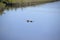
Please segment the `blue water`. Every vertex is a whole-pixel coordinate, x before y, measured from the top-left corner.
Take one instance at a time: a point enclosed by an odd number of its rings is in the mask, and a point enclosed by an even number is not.
[[[22,8],[17,8],[16,10],[14,9],[10,10],[12,9],[8,10],[5,10],[4,13],[6,14],[1,15],[0,18],[0,39],[3,40],[60,40],[60,1],[58,1],[56,2],[43,4],[35,6],[33,6]],[[27,22],[27,20],[32,20],[32,22]]]

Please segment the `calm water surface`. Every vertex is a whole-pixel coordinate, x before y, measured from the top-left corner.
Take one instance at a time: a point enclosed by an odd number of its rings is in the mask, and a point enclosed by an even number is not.
[[[23,8],[17,8],[16,10],[14,9],[10,10],[12,9],[8,10],[5,10],[3,15],[0,15],[0,39],[3,40],[59,40],[60,34],[59,35],[60,31],[60,1],[58,2],[56,2],[44,4],[40,5],[27,7]],[[32,20],[32,22],[27,22],[27,20]]]

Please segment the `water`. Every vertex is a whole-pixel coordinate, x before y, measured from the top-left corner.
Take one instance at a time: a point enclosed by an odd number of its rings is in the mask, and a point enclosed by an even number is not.
[[[56,2],[44,4],[35,6],[33,6],[22,8],[13,9],[5,10],[4,11],[2,15],[0,15],[0,39],[3,40],[59,40],[60,34],[59,35],[60,31],[60,4],[59,6],[60,2],[60,1],[58,2]],[[33,22],[27,22],[27,20],[31,20]]]

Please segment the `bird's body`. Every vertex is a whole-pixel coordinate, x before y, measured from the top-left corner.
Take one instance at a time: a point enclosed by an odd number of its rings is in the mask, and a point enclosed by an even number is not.
[[[29,20],[26,21],[29,22]]]

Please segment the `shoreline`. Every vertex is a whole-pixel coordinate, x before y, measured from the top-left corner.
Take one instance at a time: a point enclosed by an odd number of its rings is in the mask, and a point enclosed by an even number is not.
[[[16,3],[9,3],[9,2],[6,4],[5,4],[1,2],[0,3],[0,9],[2,7],[3,8],[7,6],[9,7],[21,7],[32,6],[38,5],[46,3],[55,2],[54,0],[52,1],[43,1],[45,2],[41,1],[36,1],[32,2],[34,1],[30,2],[26,2]],[[7,5],[7,4],[8,4],[9,5]]]

